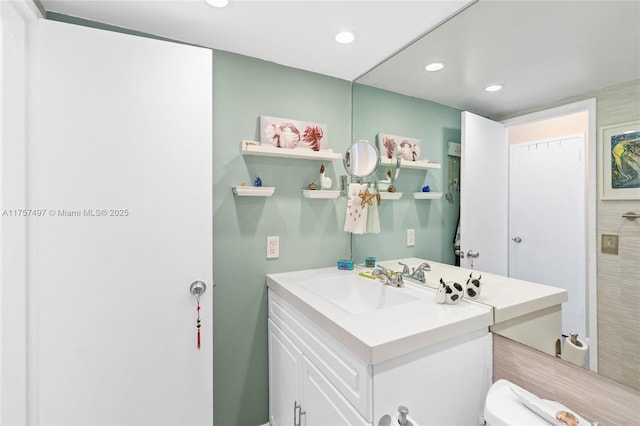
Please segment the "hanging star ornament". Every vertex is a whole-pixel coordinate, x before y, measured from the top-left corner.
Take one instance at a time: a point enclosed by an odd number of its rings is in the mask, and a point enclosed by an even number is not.
[[[372,201],[375,197],[375,195],[369,192],[368,188],[363,192],[361,192],[358,196],[362,199],[361,206],[364,207],[366,203],[367,204],[372,207]]]

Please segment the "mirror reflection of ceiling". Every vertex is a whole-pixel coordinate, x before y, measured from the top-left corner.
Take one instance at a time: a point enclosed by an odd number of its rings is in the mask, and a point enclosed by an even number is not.
[[[640,78],[640,1],[490,1],[480,0],[391,58],[356,80],[360,83],[466,110],[495,119],[517,112],[624,82]],[[446,68],[436,72],[427,72],[424,67],[431,62],[442,62]],[[487,92],[483,89],[490,84],[501,84],[505,87],[499,92]]]

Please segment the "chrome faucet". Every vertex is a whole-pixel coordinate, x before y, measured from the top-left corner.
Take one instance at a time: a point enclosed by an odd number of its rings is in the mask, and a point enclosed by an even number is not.
[[[389,272],[384,266],[379,266],[371,271],[371,274],[377,277],[380,277],[382,283],[396,287],[404,287],[403,276],[402,274]]]
[[[426,271],[430,271],[430,265],[426,262],[421,263],[417,268],[413,268],[413,271],[411,271],[408,265],[398,262],[403,268],[402,275],[415,280],[425,283],[426,279],[424,272]]]

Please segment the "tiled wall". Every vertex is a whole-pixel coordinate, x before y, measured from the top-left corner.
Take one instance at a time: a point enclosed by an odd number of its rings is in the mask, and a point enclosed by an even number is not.
[[[542,398],[558,401],[576,412],[588,421],[599,422],[599,426],[625,426],[640,425],[640,393],[602,376],[498,335],[494,335],[493,380],[505,379],[520,386]]]
[[[598,296],[599,373],[640,391],[640,219],[632,221],[621,217],[626,212],[633,211],[640,214],[640,200],[629,200],[621,201],[599,200],[597,207],[597,223],[598,247],[600,247],[602,234],[614,234],[619,236],[619,254],[615,255],[599,253],[597,258]],[[597,93],[597,128],[633,121],[640,121],[640,80],[629,83],[615,86]],[[598,147],[602,146],[600,131],[598,137]],[[602,181],[602,176],[598,177],[598,184]]]

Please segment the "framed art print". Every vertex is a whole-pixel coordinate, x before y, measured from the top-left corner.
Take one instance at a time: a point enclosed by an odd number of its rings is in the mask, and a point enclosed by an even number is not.
[[[601,127],[601,143],[602,147],[601,174],[602,178],[601,191],[601,200],[640,200],[640,121]]]

